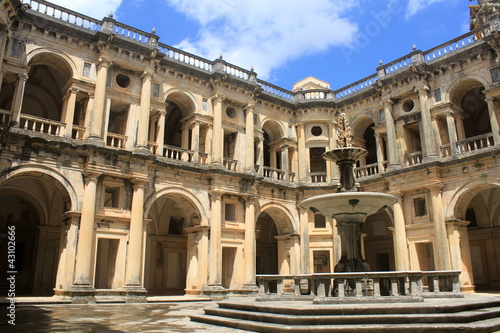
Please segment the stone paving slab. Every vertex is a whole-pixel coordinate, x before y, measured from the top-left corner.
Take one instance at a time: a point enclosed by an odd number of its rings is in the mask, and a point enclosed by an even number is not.
[[[199,302],[163,303],[89,304],[16,304],[16,326],[9,325],[6,320],[7,310],[6,306],[2,305],[0,311],[0,332],[7,332],[89,332],[218,332],[222,333],[235,332],[249,332],[241,330],[223,327],[219,327],[190,321],[188,314],[202,314],[205,307],[218,305],[215,303]]]

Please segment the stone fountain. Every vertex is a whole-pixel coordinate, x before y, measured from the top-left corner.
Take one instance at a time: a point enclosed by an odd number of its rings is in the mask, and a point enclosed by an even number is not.
[[[356,162],[369,154],[364,148],[352,147],[349,123],[346,114],[342,113],[338,117],[337,129],[338,137],[337,142],[338,148],[324,153],[323,157],[327,160],[336,162],[340,171],[340,184],[336,193],[315,196],[304,200],[300,205],[304,208],[320,214],[334,218],[337,222],[337,227],[341,240],[341,258],[334,268],[334,272],[366,272],[370,270],[361,253],[361,237],[365,219],[379,210],[395,204],[398,200],[393,196],[385,193],[369,192],[360,192],[356,184],[353,168]]]

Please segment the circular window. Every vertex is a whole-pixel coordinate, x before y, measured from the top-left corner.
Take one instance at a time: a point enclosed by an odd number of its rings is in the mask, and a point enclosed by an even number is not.
[[[122,88],[126,88],[130,85],[131,81],[129,77],[129,76],[122,74],[118,74],[116,77],[116,83]]]
[[[404,102],[402,107],[403,109],[403,111],[408,112],[412,111],[414,108],[415,104],[413,100],[409,99]]]
[[[229,118],[233,119],[236,118],[236,110],[234,108],[230,107],[229,106],[226,110],[226,114]]]
[[[323,130],[322,129],[320,126],[313,126],[311,129],[311,134],[315,136],[319,136],[321,135]]]

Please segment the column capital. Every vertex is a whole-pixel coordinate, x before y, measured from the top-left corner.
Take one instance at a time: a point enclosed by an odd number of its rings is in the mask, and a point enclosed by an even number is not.
[[[18,73],[17,75],[19,79],[20,80],[27,81],[29,77],[27,74],[23,73]]]
[[[447,117],[451,117],[455,116],[456,112],[455,114],[455,111],[451,110],[449,110],[445,112],[445,116]]]
[[[441,193],[443,188],[444,188],[444,184],[441,182],[437,182],[435,183],[427,186],[427,187],[431,192],[432,193],[437,193],[435,192]]]
[[[209,190],[208,192],[212,198],[213,199],[218,199],[220,200],[225,193],[223,190]]]
[[[218,93],[216,94],[210,98],[213,102],[214,101],[221,103],[225,100],[225,96],[221,94]]]
[[[426,84],[425,83],[422,87],[418,88],[418,90],[417,91],[419,95],[422,94],[428,95],[428,94],[430,91],[430,87]]]
[[[108,68],[112,65],[112,61],[110,61],[107,57],[103,56],[100,56],[98,59],[98,61],[96,63],[97,66],[104,67],[108,67]]]
[[[144,177],[138,176],[136,177],[131,178],[131,182],[133,183],[134,187],[134,188],[139,187],[144,187],[149,181],[149,179]]]
[[[85,182],[92,181],[97,181],[98,177],[102,175],[102,172],[101,172],[94,170],[84,170],[82,173],[85,178]]]
[[[251,103],[247,104],[244,108],[245,111],[250,112],[254,112],[256,107],[254,103]]]
[[[140,78],[144,80],[147,79],[152,79],[154,77],[154,73],[151,71],[147,69],[146,68],[140,76]]]
[[[395,103],[394,102],[392,99],[387,99],[380,102],[380,104],[384,107],[388,108],[392,108]]]

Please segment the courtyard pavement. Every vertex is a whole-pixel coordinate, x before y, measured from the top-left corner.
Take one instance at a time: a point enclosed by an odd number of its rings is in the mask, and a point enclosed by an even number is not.
[[[215,332],[226,333],[249,332],[236,329],[214,326],[207,324],[190,321],[188,315],[193,314],[202,314],[205,307],[217,307],[217,303],[198,298],[175,297],[171,298],[149,298],[147,303],[107,303],[85,304],[71,304],[66,300],[55,297],[40,297],[36,298],[19,298],[15,310],[15,326],[8,323],[9,317],[8,300],[0,297],[0,332],[20,332],[24,333],[39,332],[192,332],[196,333],[203,332]],[[496,297],[500,295],[496,294],[469,295],[465,297]],[[252,301],[251,298],[238,297],[238,301]],[[296,302],[288,306],[298,306]],[[452,302],[461,300],[446,299]]]

